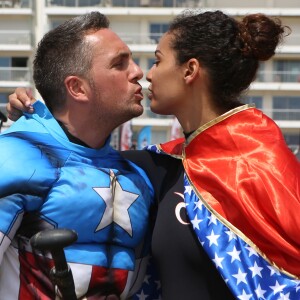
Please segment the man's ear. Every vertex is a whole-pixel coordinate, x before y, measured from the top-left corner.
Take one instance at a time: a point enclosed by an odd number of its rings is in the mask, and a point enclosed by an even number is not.
[[[86,80],[77,76],[69,76],[65,78],[64,82],[66,89],[67,93],[75,100],[80,101],[85,101],[88,99],[87,92],[87,88],[88,86]]]
[[[191,58],[193,59],[190,59],[186,62],[184,72],[184,78],[187,84],[194,82],[200,75],[200,66],[199,61],[195,58]]]

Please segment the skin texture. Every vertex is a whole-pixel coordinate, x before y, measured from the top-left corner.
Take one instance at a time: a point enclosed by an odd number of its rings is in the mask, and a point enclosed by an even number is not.
[[[86,77],[74,76],[67,76],[64,81],[67,93],[66,105],[58,110],[53,112],[54,117],[58,120],[63,123],[70,133],[84,142],[92,148],[100,148],[105,142],[112,131],[123,123],[143,113],[143,107],[141,103],[143,96],[141,92],[142,88],[138,81],[143,77],[143,73],[140,67],[133,61],[131,52],[127,45],[110,29],[105,28],[88,34],[84,37],[90,45],[93,53],[92,67]],[[18,88],[15,92],[9,96],[9,102],[7,106],[8,117],[15,121],[21,116],[22,111],[33,112],[31,105],[35,100],[32,95],[22,88]]]
[[[127,120],[140,115],[144,112],[141,103],[143,97],[141,93],[141,87],[137,82],[143,77],[143,73],[139,66],[134,63],[131,53],[128,47],[114,32],[109,29],[103,29],[86,37],[87,41],[93,44],[94,54],[90,76],[93,81],[92,86],[87,88],[87,94],[93,106],[91,113],[98,117],[103,122],[112,121],[113,117],[117,124],[122,123]]]
[[[215,107],[210,97],[209,86],[209,80],[205,68],[203,68],[197,59],[193,58],[180,65],[177,61],[176,56],[176,52],[170,47],[173,36],[172,33],[166,33],[160,41],[155,52],[156,62],[147,74],[147,79],[150,83],[149,89],[150,91],[149,98],[151,101],[151,110],[156,113],[166,115],[175,115],[186,133],[190,132],[220,115],[223,111]]]
[[[150,92],[149,97],[151,101],[151,110],[156,113],[163,114],[173,114],[183,106],[185,102],[184,92],[185,88],[185,78],[184,80],[185,65],[181,66],[177,64],[174,51],[169,46],[171,36],[166,33],[161,39],[156,49],[155,54],[156,59],[154,64],[147,74],[147,80],[151,83],[149,87]]]
[[[65,107],[59,111],[53,112],[55,118],[63,123],[71,134],[79,138],[91,147],[96,148],[101,147],[113,129],[126,121],[143,113],[143,108],[141,104],[143,97],[140,84],[137,82],[142,78],[143,73],[139,66],[135,64],[132,59],[132,55],[128,47],[114,32],[109,29],[102,29],[90,34],[85,37],[92,46],[93,54],[92,68],[86,78],[75,76],[68,76],[65,80],[65,84],[67,92],[67,99]],[[87,132],[86,128],[91,128]]]

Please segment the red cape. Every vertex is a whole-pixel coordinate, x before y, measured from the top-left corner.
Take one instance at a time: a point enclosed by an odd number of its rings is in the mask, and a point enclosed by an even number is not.
[[[280,130],[274,122],[257,109],[244,106],[233,110],[203,126],[190,136],[186,142],[182,139],[177,140],[161,145],[163,151],[172,155],[182,155],[185,172],[196,191],[209,206],[228,221],[245,235],[243,238],[250,239],[270,261],[290,274],[300,276],[300,164],[295,156],[287,146]]]

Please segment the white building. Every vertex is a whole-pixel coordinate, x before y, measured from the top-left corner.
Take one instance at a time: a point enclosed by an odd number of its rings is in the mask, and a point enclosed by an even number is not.
[[[276,121],[282,130],[288,144],[296,151],[300,143],[300,0],[253,0],[249,1],[231,0],[0,0],[0,108],[4,113],[8,96],[16,87],[21,86],[32,88],[35,94],[31,73],[31,66],[36,44],[47,31],[69,18],[91,11],[98,10],[109,17],[111,24],[111,28],[119,34],[132,50],[134,59],[146,73],[154,61],[154,51],[158,39],[167,28],[170,20],[186,8],[192,8],[206,10],[214,10],[219,9],[230,15],[238,18],[250,13],[261,12],[271,16],[279,16],[283,23],[291,27],[292,33],[278,50],[273,59],[261,65],[257,79],[251,86],[247,101],[253,102],[268,115]],[[142,116],[133,120],[133,138],[136,138],[142,127],[151,126],[151,143],[167,141],[171,135],[172,116],[156,116],[149,110],[149,101],[144,99],[145,111]],[[148,84],[144,78],[142,85],[146,92]],[[10,126],[11,122],[4,123],[4,127]]]

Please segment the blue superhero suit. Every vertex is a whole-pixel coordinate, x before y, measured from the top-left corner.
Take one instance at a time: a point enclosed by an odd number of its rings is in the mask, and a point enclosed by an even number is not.
[[[40,230],[55,228],[67,228],[75,230],[78,234],[78,241],[65,249],[66,257],[74,275],[77,298],[85,296],[85,299],[102,299],[103,295],[115,294],[122,299],[127,299],[139,286],[139,281],[146,259],[146,244],[145,239],[148,229],[149,210],[153,195],[152,187],[145,173],[137,166],[120,156],[118,152],[111,148],[108,141],[101,149],[91,149],[70,142],[62,129],[42,102],[37,101],[34,105],[35,114],[24,116],[0,136],[0,290],[0,299],[10,300],[23,299],[59,299],[59,292],[53,286],[49,278],[49,270],[54,265],[49,253],[38,253],[31,248],[29,241],[30,237]]]

